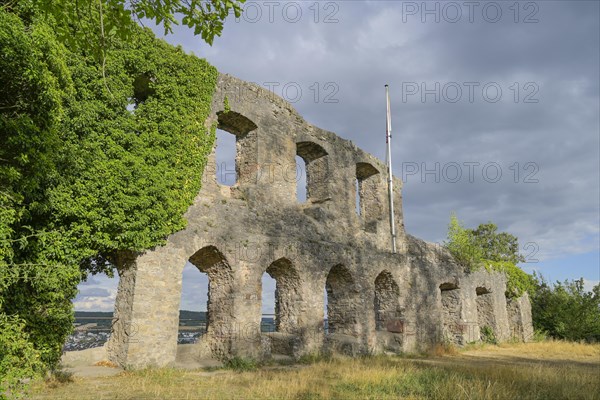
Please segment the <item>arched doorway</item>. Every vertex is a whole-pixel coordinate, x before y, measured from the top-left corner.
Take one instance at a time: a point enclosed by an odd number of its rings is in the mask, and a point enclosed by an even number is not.
[[[205,273],[208,277],[208,285],[206,321],[206,335],[202,338],[210,342],[211,349],[214,356],[218,357],[227,356],[229,353],[229,338],[233,331],[231,328],[234,303],[233,302],[233,281],[232,270],[230,265],[223,254],[214,246],[206,246],[199,250],[190,257],[189,262],[198,268],[199,271]]]
[[[400,290],[391,273],[384,270],[379,274],[375,280],[374,304],[375,322],[375,328],[379,331],[387,331],[385,330],[396,331],[401,330],[402,327],[397,325],[401,324],[401,310],[399,302]]]
[[[326,280],[327,312],[327,332],[330,334],[340,333],[355,336],[358,334],[358,293],[354,279],[351,273],[345,266],[338,264],[331,268]]]
[[[461,315],[462,313],[462,302],[460,294],[460,290],[456,284],[452,283],[444,283],[439,286],[441,293],[442,317],[442,341],[462,345],[464,340],[463,335],[463,327]]]

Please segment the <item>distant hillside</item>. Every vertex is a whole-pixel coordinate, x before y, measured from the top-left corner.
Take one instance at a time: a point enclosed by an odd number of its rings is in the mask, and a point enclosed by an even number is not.
[[[109,312],[91,311],[75,311],[75,318],[82,317],[86,317],[84,318],[91,317],[108,317],[112,318],[113,314],[113,312]]]
[[[84,311],[75,311],[75,325],[80,325],[96,323],[98,327],[103,327],[110,328],[112,321],[113,316],[113,312],[108,312],[90,311],[92,312]]]
[[[113,312],[87,311],[75,311],[75,324],[79,325],[96,323],[98,327],[110,327],[112,322]],[[206,321],[206,317],[207,313],[203,311],[196,311],[180,310],[179,318],[180,320],[180,326],[194,326],[204,324]],[[263,324],[273,324],[275,320],[271,317],[263,317],[262,320]]]
[[[180,320],[180,325],[183,326],[197,325],[201,323],[206,323],[206,312],[202,311],[196,311],[180,310],[179,318]]]
[[[87,311],[75,311],[75,325],[95,323],[99,326],[103,326],[110,327],[113,316],[113,312]],[[206,321],[206,312],[200,311],[201,312],[196,311],[180,310],[180,325],[188,326],[193,325],[198,325]]]

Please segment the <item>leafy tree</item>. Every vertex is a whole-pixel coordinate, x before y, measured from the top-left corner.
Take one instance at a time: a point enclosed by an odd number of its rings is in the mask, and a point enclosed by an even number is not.
[[[22,380],[57,365],[65,338],[72,330],[73,316],[71,300],[76,296],[78,282],[90,272],[104,271],[110,274],[120,253],[141,251],[162,244],[168,235],[184,228],[183,214],[198,191],[206,159],[214,140],[214,127],[205,126],[217,77],[217,70],[207,63],[155,38],[151,31],[140,28],[135,22],[143,17],[163,25],[166,32],[171,32],[175,13],[183,14],[183,23],[191,27],[209,43],[221,32],[223,21],[231,9],[238,15],[242,0],[180,1],[158,2],[111,0],[24,0],[14,1],[0,0],[0,162],[0,393],[7,391],[13,396],[20,390]]]
[[[73,321],[71,299],[76,295],[76,286],[80,279],[78,264],[66,264],[58,251],[64,238],[44,224],[50,211],[49,190],[58,178],[54,155],[60,148],[59,126],[64,116],[62,103],[72,92],[70,74],[63,57],[65,49],[54,37],[48,25],[35,23],[27,26],[16,16],[0,9],[0,92],[0,132],[2,143],[0,151],[0,378],[2,391],[7,390],[14,396],[21,380],[39,373],[42,366],[52,367],[58,359],[64,339],[71,330]]]
[[[514,264],[521,262],[525,262],[525,258],[519,253],[519,246],[517,237],[505,232],[498,233],[496,225],[490,222],[486,224],[481,224],[475,229],[468,229],[469,233],[473,236],[478,248],[482,249],[482,258],[488,260],[500,262],[504,261]]]
[[[103,49],[107,48],[107,44],[116,40],[125,41],[134,36],[139,24],[143,25],[143,21],[151,21],[164,28],[165,34],[172,33],[174,25],[182,24],[193,30],[195,35],[201,35],[202,39],[212,45],[215,36],[221,36],[224,20],[232,13],[237,17],[241,16],[243,0],[175,0],[159,1],[137,0],[0,0],[0,4],[11,10],[17,11],[23,16],[44,15],[53,20],[58,38],[72,47]]]
[[[594,342],[600,341],[600,284],[594,286],[592,292],[585,292],[584,287],[584,279],[570,281],[566,280],[562,283],[549,284],[543,277],[539,276],[535,278],[539,287],[532,298],[532,311],[534,327],[536,330],[545,331],[549,336],[560,339],[573,340],[583,340]]]
[[[214,139],[214,128],[205,126],[217,77],[217,70],[207,63],[159,40],[148,29],[134,28],[128,41],[116,39],[105,50],[104,63],[100,66],[95,55],[84,48],[67,48],[56,36],[56,24],[32,14],[8,12],[0,6],[0,133],[3,144],[0,151],[0,341],[14,334],[15,340],[26,341],[47,369],[58,363],[65,338],[72,331],[73,315],[71,301],[77,293],[77,285],[88,272],[106,271],[110,274],[120,253],[141,251],[164,243],[165,237],[185,227],[183,214],[199,190],[203,168]],[[1,353],[0,365],[15,365],[10,375],[22,377],[39,370],[31,357],[23,358],[25,364],[11,363],[12,351]]]
[[[473,270],[479,267],[483,259],[483,252],[472,232],[472,231],[464,227],[457,217],[455,213],[451,213],[450,222],[448,228],[448,239],[444,246],[449,250],[459,265],[463,266],[468,270]]]
[[[468,271],[474,271],[483,267],[487,269],[502,272],[507,276],[507,297],[519,297],[525,292],[534,293],[536,286],[533,277],[522,270],[516,264],[525,260],[519,253],[518,239],[513,235],[503,232],[497,232],[497,226],[490,222],[486,224],[480,224],[477,229],[468,229],[463,226],[454,213],[451,213],[448,231],[448,239],[445,245],[459,265],[463,266]]]

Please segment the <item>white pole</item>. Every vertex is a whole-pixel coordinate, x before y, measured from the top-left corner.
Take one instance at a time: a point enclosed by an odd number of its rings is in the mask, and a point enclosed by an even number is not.
[[[386,123],[386,136],[387,154],[388,180],[389,209],[390,229],[391,233],[392,253],[396,254],[396,237],[394,213],[393,192],[393,174],[392,170],[391,147],[391,114],[389,92],[389,88],[387,84],[385,85],[386,93],[387,114]]]

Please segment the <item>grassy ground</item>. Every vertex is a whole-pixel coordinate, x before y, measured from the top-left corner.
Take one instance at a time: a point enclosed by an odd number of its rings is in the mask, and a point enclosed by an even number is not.
[[[349,359],[316,360],[311,365],[267,367],[245,372],[227,370],[205,371],[186,371],[170,369],[152,369],[123,373],[115,377],[99,378],[75,378],[71,383],[59,384],[53,382],[37,383],[30,394],[32,399],[314,399],[551,399],[600,399],[600,345],[557,342],[523,344],[505,344],[498,346],[472,346],[461,351],[415,358],[384,356]]]

